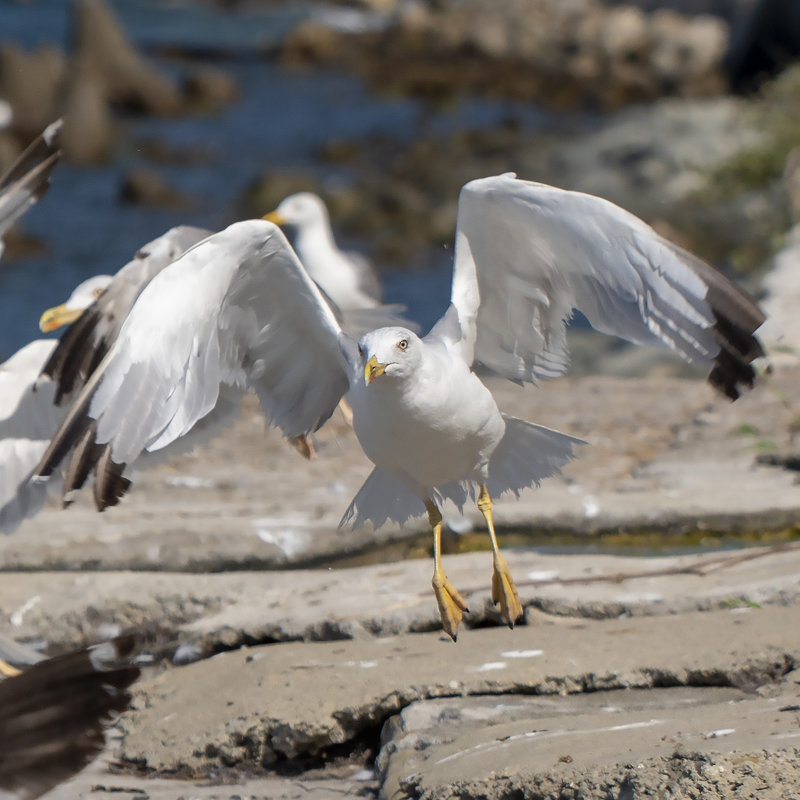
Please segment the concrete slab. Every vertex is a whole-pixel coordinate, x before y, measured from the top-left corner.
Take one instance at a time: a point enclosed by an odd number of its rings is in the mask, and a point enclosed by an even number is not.
[[[169,656],[181,644],[183,659],[197,658],[244,644],[347,639],[441,630],[430,583],[432,560],[418,559],[390,564],[333,570],[301,570],[278,572],[242,572],[196,575],[165,573],[110,572],[88,573],[7,573],[0,578],[0,633],[27,641],[43,640],[51,647],[75,646],[137,626],[159,631],[161,640],[170,643]],[[800,543],[735,551],[676,556],[630,557],[595,555],[549,555],[517,548],[507,549],[506,556],[517,583],[529,624],[536,625],[552,616],[598,618],[669,614],[740,606],[794,603],[800,594]],[[462,590],[470,605],[463,628],[500,624],[499,616],[489,597],[490,554],[481,552],[444,557],[450,579]]]
[[[319,643],[294,643],[243,649],[222,654],[186,667],[169,669],[143,685],[131,710],[120,719],[125,736],[121,758],[156,772],[214,773],[224,768],[260,769],[289,760],[323,756],[326,750],[377,732],[387,719],[413,703],[439,697],[541,695],[562,695],[606,690],[674,686],[735,686],[748,691],[777,680],[800,665],[800,642],[792,633],[800,622],[800,610],[797,606],[748,609],[609,620],[563,620],[515,629],[488,628],[464,632],[457,645],[437,634]],[[581,723],[605,741],[606,713],[600,709],[601,724]],[[733,711],[723,727],[735,727]]]
[[[727,769],[715,759],[730,753],[788,754],[796,751],[800,738],[797,709],[800,689],[794,680],[775,696],[763,697],[731,688],[684,688],[608,691],[562,697],[487,697],[429,700],[410,705],[388,724],[379,761],[381,769],[381,798],[486,798],[543,796],[544,791],[581,784],[592,790],[581,796],[623,796],[626,785],[634,798],[660,787],[665,797],[670,781],[662,774],[673,761],[706,761],[708,776],[733,789],[742,786],[735,769]],[[752,769],[753,758],[741,761]],[[799,775],[794,767],[790,771],[796,781]]]

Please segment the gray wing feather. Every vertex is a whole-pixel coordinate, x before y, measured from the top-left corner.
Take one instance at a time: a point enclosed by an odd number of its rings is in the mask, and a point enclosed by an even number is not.
[[[310,432],[327,420],[348,387],[352,367],[342,333],[332,313],[277,227],[260,220],[237,223],[198,244],[161,272],[146,287],[132,309],[115,344],[78,398],[39,466],[38,473],[47,476],[75,442],[95,425],[94,442],[111,447],[110,457],[117,466],[131,463],[143,449],[155,451],[185,435],[217,405],[221,385],[256,389],[266,416],[289,436]]]
[[[105,291],[62,336],[56,349],[44,367],[43,374],[52,379],[56,386],[55,402],[60,405],[64,400],[82,387],[116,340],[123,323],[141,292],[156,275],[188,249],[210,235],[211,231],[190,226],[178,226],[168,231],[138,250],[133,259],[118,271]]]
[[[462,190],[459,205],[454,275],[451,302],[457,313],[442,318],[440,336],[453,338],[467,360],[481,362],[495,372],[513,380],[537,381],[562,374],[568,365],[565,325],[575,309],[581,310],[595,329],[636,343],[668,346],[686,359],[712,365],[709,381],[731,397],[738,395],[738,384],[751,385],[754,375],[750,362],[763,352],[753,334],[765,318],[754,302],[716,270],[663,238],[641,220],[601,198],[516,179],[513,173],[469,182]]]

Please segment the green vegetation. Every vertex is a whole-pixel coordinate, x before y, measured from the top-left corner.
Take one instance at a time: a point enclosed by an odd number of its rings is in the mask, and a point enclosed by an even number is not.
[[[728,195],[765,188],[782,176],[789,152],[800,143],[800,66],[796,66],[785,71],[774,81],[765,86],[758,101],[754,106],[749,116],[754,126],[766,133],[766,140],[759,145],[742,151],[717,169],[713,173],[714,182],[721,195]]]
[[[744,608],[759,609],[762,607],[759,603],[739,597],[733,597],[720,601],[719,606],[724,609]]]
[[[755,426],[750,424],[744,423],[733,429],[732,433],[737,436],[752,436],[757,435],[760,433],[759,429]]]
[[[782,247],[784,234],[792,225],[789,203],[781,180],[789,153],[800,144],[800,66],[789,69],[765,87],[742,115],[742,123],[764,134],[759,143],[743,149],[726,161],[709,170],[706,187],[698,191],[688,202],[681,228],[687,235],[692,248],[712,263],[731,263],[739,272],[755,272],[766,266],[770,257]]]

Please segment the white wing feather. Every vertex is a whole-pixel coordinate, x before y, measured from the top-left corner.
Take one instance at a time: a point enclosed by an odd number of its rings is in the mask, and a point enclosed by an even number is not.
[[[254,386],[267,417],[290,437],[316,429],[332,412],[348,387],[351,368],[339,341],[343,335],[332,313],[277,227],[263,220],[239,222],[199,243],[154,278],[139,297],[123,327],[118,340],[98,370],[97,388],[89,408],[89,416],[98,420],[96,442],[112,444],[112,456],[116,463],[130,463],[144,448],[155,451],[187,433],[217,402],[221,383],[242,388]]]
[[[37,513],[46,501],[48,492],[57,489],[57,480],[49,486],[29,483],[29,479],[65,413],[53,404],[54,388],[50,381],[37,381],[43,365],[49,357],[58,340],[41,339],[29,343],[0,366],[0,533],[12,533],[24,519]]]
[[[560,374],[569,366],[564,325],[577,307],[596,329],[637,343],[666,345],[690,360],[710,361],[720,349],[713,332],[714,316],[705,299],[708,287],[690,266],[692,257],[660,237],[643,221],[601,198],[516,179],[512,173],[473,181],[462,187],[459,204],[455,262],[451,302],[457,311],[466,361],[476,360],[509,379],[535,381]]]

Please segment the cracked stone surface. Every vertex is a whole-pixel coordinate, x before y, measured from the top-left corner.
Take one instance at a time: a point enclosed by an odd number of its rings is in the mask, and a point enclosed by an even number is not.
[[[463,634],[456,645],[437,633],[338,642],[298,643],[247,648],[221,654],[186,667],[167,670],[155,678],[122,721],[125,733],[121,757],[160,772],[187,768],[198,773],[236,764],[256,768],[305,755],[316,756],[326,748],[352,740],[417,700],[447,696],[494,695],[558,695],[605,690],[681,686],[736,686],[751,690],[782,677],[800,664],[800,641],[787,642],[782,632],[798,625],[797,608],[772,607],[653,617],[607,620],[559,620],[515,629],[485,628]]]
[[[158,628],[200,657],[248,643],[358,639],[440,629],[440,622],[430,587],[431,559],[414,560],[389,564],[336,570],[299,570],[287,572],[249,572],[200,575],[125,572],[79,573],[6,573],[0,581],[0,618],[9,621],[0,631],[24,640],[36,640],[44,635],[51,646],[67,647],[95,640],[129,627]],[[523,549],[508,549],[506,555],[531,625],[546,616],[602,618],[667,614],[735,606],[795,603],[800,595],[800,547],[800,543],[720,553],[654,557],[546,555]],[[481,552],[445,557],[449,578],[462,590],[470,605],[464,627],[499,624],[499,614],[489,599],[490,554]]]
[[[789,680],[780,684],[780,694],[764,697],[729,688],[674,688],[602,691],[590,694],[553,697],[486,697],[428,700],[407,706],[385,729],[379,764],[382,781],[381,798],[475,798],[500,796],[501,792],[520,797],[547,797],[574,785],[617,798],[627,785],[635,796],[644,796],[647,788],[665,791],[669,785],[702,788],[703,796],[724,797],[748,783],[744,776],[752,776],[751,790],[769,777],[769,784],[792,788],[794,769],[785,774],[787,756],[798,755],[798,675]],[[758,755],[718,758],[724,750]],[[768,749],[764,748],[764,718],[769,718]],[[760,782],[754,766],[762,773]]]
[[[800,695],[800,645],[795,634],[800,617],[796,606],[771,606],[616,619],[551,618],[542,624],[466,631],[456,645],[437,633],[349,641],[281,644],[242,649],[148,676],[138,689],[133,706],[119,721],[122,738],[115,755],[145,775],[87,775],[56,791],[52,797],[104,797],[103,791],[87,791],[87,785],[113,787],[114,797],[190,798],[292,797],[299,784],[313,798],[349,793],[385,798],[617,797],[629,785],[634,796],[683,796],[791,798],[799,783]],[[368,740],[379,750],[373,772],[368,760],[358,757],[337,766],[332,754],[346,751],[348,743]],[[311,769],[289,781],[267,770],[305,763]],[[168,782],[168,776],[194,779]],[[773,794],[757,794],[766,785]]]

